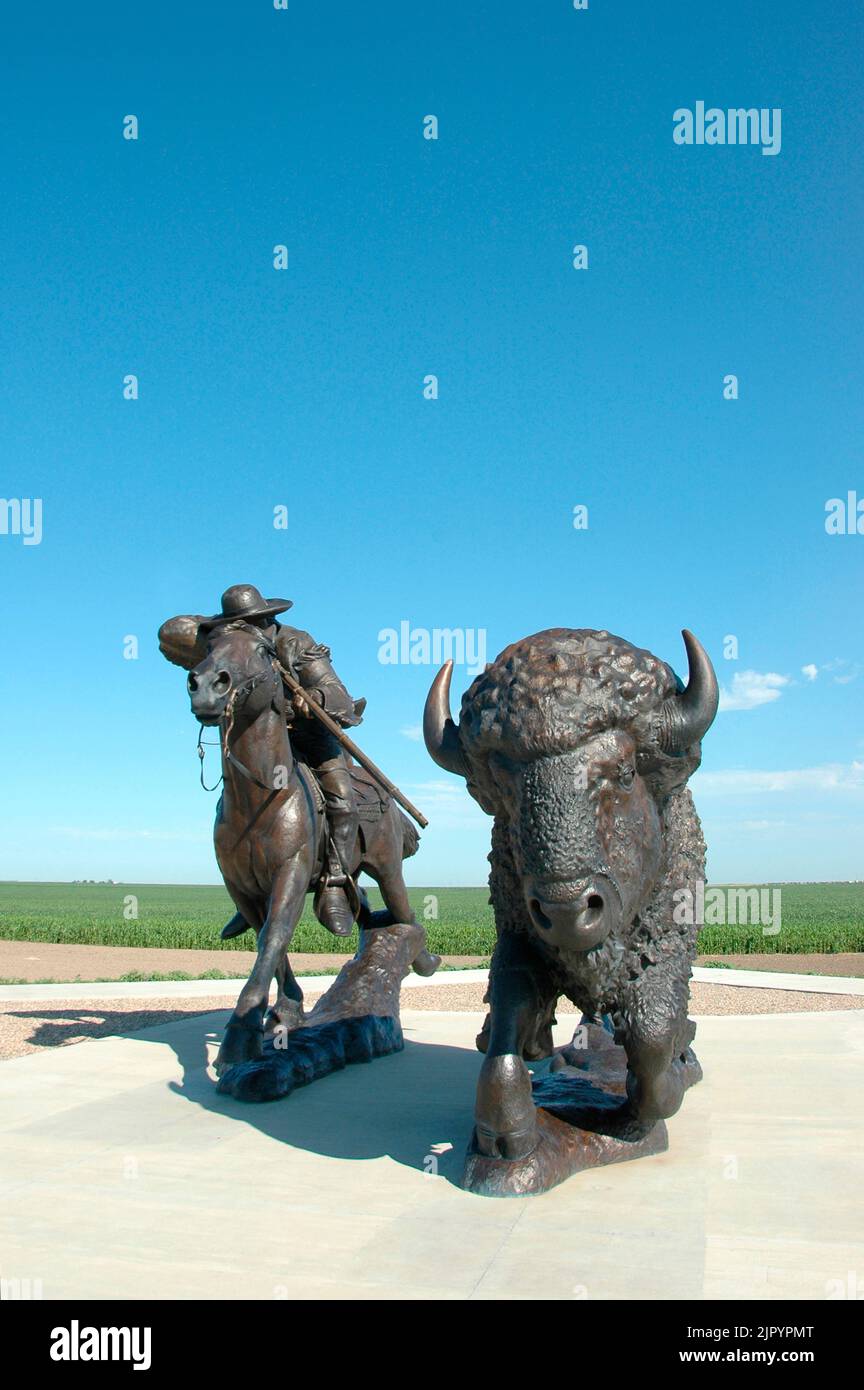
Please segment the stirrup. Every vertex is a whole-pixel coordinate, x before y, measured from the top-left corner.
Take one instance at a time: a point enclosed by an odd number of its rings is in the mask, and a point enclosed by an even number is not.
[[[327,851],[316,891],[315,904],[325,888],[334,887],[343,889],[350,905],[355,923],[362,912],[362,901],[360,893],[351,875],[345,867],[338,851],[335,840],[332,835],[328,838]]]

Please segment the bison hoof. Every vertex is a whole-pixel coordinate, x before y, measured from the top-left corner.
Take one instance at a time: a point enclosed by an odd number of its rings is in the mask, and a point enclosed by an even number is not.
[[[659,1120],[669,1118],[676,1114],[681,1105],[685,1088],[683,1075],[680,1068],[673,1067],[658,1077],[640,1078],[628,1070],[626,1086],[630,1112],[642,1125],[651,1126]]]
[[[483,1127],[478,1123],[474,1130],[474,1146],[478,1152],[486,1157],[515,1161],[525,1159],[533,1153],[537,1145],[536,1124],[527,1130],[504,1133],[495,1132]]]
[[[227,1068],[239,1063],[256,1060],[263,1055],[262,1033],[260,1027],[253,1029],[240,1024],[228,1024],[216,1059],[215,1068],[218,1075]]]
[[[538,1128],[529,1072],[520,1058],[513,1053],[501,1056],[487,1057],[481,1069],[475,1109],[475,1145],[478,1152],[490,1157],[514,1160],[526,1158],[535,1149],[538,1139]]]

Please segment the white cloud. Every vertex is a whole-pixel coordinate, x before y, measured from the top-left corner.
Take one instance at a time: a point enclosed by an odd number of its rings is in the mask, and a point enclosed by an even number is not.
[[[733,770],[697,773],[693,779],[694,792],[698,795],[744,795],[756,793],[784,793],[802,791],[858,793],[864,792],[864,762],[854,761],[849,764],[831,764],[810,768],[771,771],[765,770]]]
[[[747,820],[736,823],[736,828],[742,830],[757,833],[769,832],[773,833],[786,828],[788,823],[782,820],[771,820],[764,819],[760,820]]]
[[[734,674],[731,684],[731,689],[721,688],[719,711],[749,710],[778,700],[784,687],[789,685],[789,677],[772,672],[764,673],[749,670]]]
[[[463,782],[459,780],[446,781],[437,779],[421,783],[409,784],[406,789],[411,799],[428,817],[434,828],[465,829],[483,825],[489,830],[490,819],[468,793]]]
[[[417,724],[403,727],[399,730],[402,736],[414,742],[419,742],[422,737],[422,725]]]
[[[820,670],[829,674],[835,684],[844,685],[856,680],[861,668],[859,663],[854,663],[846,658],[835,658],[821,666]],[[805,672],[812,668],[803,668]]]
[[[808,681],[814,681],[818,678],[819,669],[816,665],[811,663],[806,665],[801,668],[802,673]]]

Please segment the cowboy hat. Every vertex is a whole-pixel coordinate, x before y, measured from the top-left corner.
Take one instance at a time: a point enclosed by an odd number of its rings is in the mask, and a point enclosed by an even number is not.
[[[222,595],[220,613],[201,620],[199,627],[205,631],[219,625],[235,621],[247,621],[263,617],[272,617],[292,607],[292,601],[278,598],[265,600],[257,588],[249,584],[238,584],[228,588]]]

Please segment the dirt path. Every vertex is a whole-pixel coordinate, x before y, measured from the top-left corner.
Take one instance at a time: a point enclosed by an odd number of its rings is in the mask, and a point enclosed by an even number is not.
[[[0,940],[0,981],[54,982],[111,980],[134,974],[146,977],[180,972],[192,978],[201,978],[211,971],[218,971],[222,977],[238,978],[247,976],[255,959],[253,951],[192,950],[47,944],[22,941]],[[821,955],[771,954],[711,956],[697,957],[698,966],[715,961],[737,968],[864,978],[864,952]],[[292,966],[297,973],[332,973],[338,971],[348,958],[345,954],[327,953],[292,953]],[[486,956],[445,956],[445,963],[467,968],[485,964]]]
[[[813,974],[851,978],[864,978],[864,952],[851,952],[830,954],[803,954],[781,953],[711,955],[697,957],[697,965],[704,966],[720,961],[721,969],[718,974],[722,974],[722,965],[743,969],[800,974]]]
[[[254,951],[199,950],[47,944],[39,942],[0,940],[0,982],[55,982],[117,980],[134,973],[146,977],[180,972],[192,978],[201,978],[216,970],[222,978],[244,978],[249,974],[255,959]],[[295,972],[325,974],[336,973],[349,958],[347,954],[325,953],[291,953],[291,963]],[[488,956],[458,957],[444,957],[445,963],[467,968],[485,963]]]

